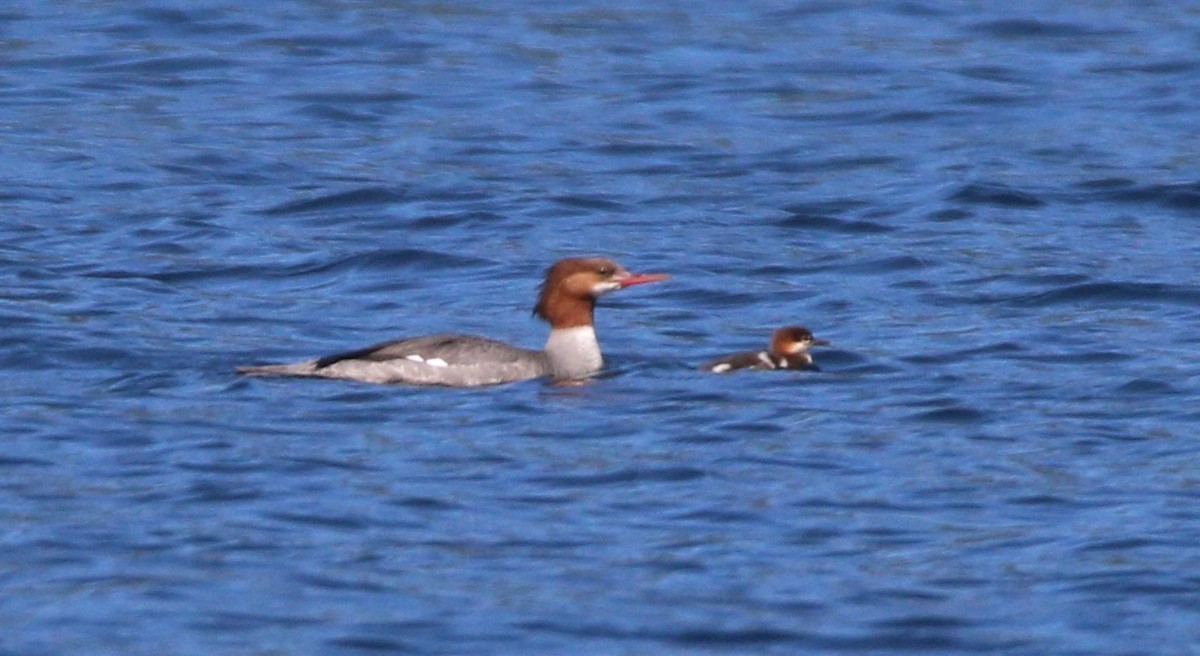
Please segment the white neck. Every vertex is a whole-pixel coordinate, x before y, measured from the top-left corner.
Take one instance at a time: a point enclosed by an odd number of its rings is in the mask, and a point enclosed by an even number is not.
[[[544,348],[550,368],[550,373],[554,378],[569,379],[578,379],[587,377],[599,371],[603,363],[602,357],[593,325],[552,329]]]

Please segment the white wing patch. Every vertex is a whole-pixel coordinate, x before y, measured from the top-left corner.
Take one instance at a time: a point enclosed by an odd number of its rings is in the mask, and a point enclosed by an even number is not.
[[[728,371],[733,367],[728,363],[721,363],[712,367],[711,371],[715,373],[723,373]]]
[[[429,358],[427,359],[418,354],[412,354],[405,356],[405,359],[417,363],[422,363],[434,367],[444,368],[448,367],[448,363],[443,359],[439,358]]]
[[[775,369],[776,365],[768,353],[764,351],[760,351],[758,354],[758,359],[768,367],[766,368]]]

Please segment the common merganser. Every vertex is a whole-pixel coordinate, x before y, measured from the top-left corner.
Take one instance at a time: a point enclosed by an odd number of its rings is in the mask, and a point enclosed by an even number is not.
[[[811,346],[822,346],[829,345],[828,341],[815,338],[807,328],[799,326],[788,326],[774,330],[768,350],[730,354],[705,364],[701,369],[717,373],[723,373],[739,369],[802,369],[819,370],[808,351]]]
[[[600,370],[603,362],[593,323],[594,306],[597,298],[610,292],[628,287],[668,279],[666,274],[633,274],[615,262],[602,258],[570,258],[557,261],[547,270],[533,313],[551,325],[549,337],[542,351],[516,347],[489,338],[456,334],[442,334],[385,342],[361,349],[293,363],[237,367],[237,373],[256,376],[291,376],[348,379],[372,383],[401,383],[466,387],[496,384],[549,376],[557,381],[575,381],[585,379]]]

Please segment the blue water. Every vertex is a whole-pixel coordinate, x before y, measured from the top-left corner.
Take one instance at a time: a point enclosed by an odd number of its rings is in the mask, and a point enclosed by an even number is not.
[[[0,654],[58,654],[1195,654],[1200,648],[1200,283],[1200,12],[1189,2],[837,3],[399,3],[365,0],[258,3],[153,0],[137,3],[10,1],[0,11],[0,428]],[[235,364],[300,358],[451,328],[538,347],[546,329],[528,315],[541,271],[556,257],[607,254],[634,270],[671,272],[672,281],[608,296],[597,314],[608,374],[586,387],[558,388],[534,382],[477,390],[400,388],[327,381],[236,379]],[[835,345],[816,354],[824,372],[704,375],[694,367],[720,353],[757,347],[781,324],[803,324]]]

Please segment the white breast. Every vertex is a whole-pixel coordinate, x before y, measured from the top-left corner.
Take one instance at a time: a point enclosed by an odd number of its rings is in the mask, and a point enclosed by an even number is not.
[[[603,360],[593,326],[582,326],[576,328],[552,329],[544,349],[551,368],[551,374],[557,378],[575,379],[589,376],[600,370],[603,364]]]

